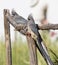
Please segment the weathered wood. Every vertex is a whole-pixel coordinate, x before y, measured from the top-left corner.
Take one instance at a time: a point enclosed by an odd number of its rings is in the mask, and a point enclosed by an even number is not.
[[[5,15],[6,15],[7,12],[8,14],[8,10],[4,10],[4,24],[5,34],[5,38],[6,50],[6,65],[12,65],[12,54],[11,49],[11,45],[10,32],[10,25]]]
[[[13,18],[10,14],[10,13],[7,13],[6,16],[12,26],[14,26],[17,30],[21,30],[25,28],[27,23],[25,23],[25,19],[23,17],[20,17],[21,19],[18,20],[23,22],[22,23],[20,22],[17,24],[17,22],[16,19],[14,19],[15,17]],[[26,22],[29,22],[26,20]],[[25,23],[25,24],[24,24]]]
[[[31,37],[27,36],[28,44],[29,49],[30,53],[30,65],[38,65],[37,54],[35,43],[33,39]],[[6,16],[6,17],[13,26],[18,30],[25,28],[21,25],[16,24],[12,17],[8,12]]]
[[[27,36],[27,40],[29,49],[30,55],[30,65],[38,65],[37,52],[36,45],[35,47],[35,42],[32,38],[31,36]]]
[[[39,26],[37,27],[41,30],[47,30],[51,29],[56,30],[58,29],[58,24],[46,24],[48,25]]]
[[[58,24],[48,24],[46,25],[40,26],[38,25],[39,30],[47,30],[51,29],[56,30],[58,29]],[[17,23],[14,24],[13,18],[12,20],[11,16],[7,15],[7,19],[8,18],[10,23],[14,26],[14,25],[17,26],[15,27],[19,30],[23,28],[24,26],[17,24],[19,25],[15,25],[15,24]],[[24,21],[24,20],[23,19],[23,21]],[[15,20],[15,22],[16,22],[16,21]],[[27,22],[28,22],[28,21],[27,20]]]
[[[47,30],[51,29],[56,30],[58,29],[58,24],[46,24],[48,25],[39,26],[38,24],[38,29],[41,30]],[[15,25],[17,24],[15,23],[16,21],[14,23],[14,21],[10,15],[9,14],[5,16],[9,19],[9,21],[13,26],[17,28],[17,30],[19,30],[23,28],[24,28],[24,26],[20,24]],[[24,19],[21,21],[26,21]],[[26,22],[28,22],[27,19]],[[23,17],[22,16],[22,18],[23,18]]]

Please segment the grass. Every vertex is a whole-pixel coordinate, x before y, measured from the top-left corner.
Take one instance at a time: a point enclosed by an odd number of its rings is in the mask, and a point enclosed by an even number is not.
[[[6,65],[6,61],[5,60],[6,56],[5,51],[5,45],[1,40],[0,43],[0,65]]]
[[[19,39],[17,43],[12,43],[12,65],[30,65],[29,58],[29,54],[27,42],[22,42],[22,40],[21,38],[19,42]],[[44,38],[44,42],[47,42],[48,43],[47,46],[49,54],[52,60],[55,64],[56,65],[58,65],[58,52],[57,54],[58,50],[58,44],[57,43],[58,41],[56,41],[53,43],[52,44],[49,40],[49,42],[45,39],[47,38],[42,37]],[[5,48],[6,50],[5,45],[2,40],[1,42],[0,40],[0,65],[6,65],[6,51]],[[44,64],[42,65],[46,65],[46,63],[39,52],[37,53],[38,57],[38,64],[40,65]]]
[[[12,65],[30,65],[29,58],[29,54],[28,47],[26,43],[26,42],[19,41],[21,42],[13,43],[12,44]],[[6,65],[6,53],[5,42],[4,44],[1,40],[0,43],[0,65]]]
[[[23,44],[16,44],[16,47],[14,44],[12,50],[13,54],[12,52],[13,61],[13,65],[29,65],[29,54],[27,44],[21,43]]]

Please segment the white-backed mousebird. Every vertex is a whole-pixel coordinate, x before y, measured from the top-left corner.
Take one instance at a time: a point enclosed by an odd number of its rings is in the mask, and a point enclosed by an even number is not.
[[[50,56],[49,56],[47,51],[46,48],[42,42],[43,41],[41,37],[39,32],[38,31],[37,27],[32,16],[33,15],[29,15],[28,20],[29,20],[28,25],[31,33],[32,30],[32,33],[31,34],[33,39],[35,39],[36,43],[36,45],[41,54],[46,61],[48,65],[54,65],[50,58]]]

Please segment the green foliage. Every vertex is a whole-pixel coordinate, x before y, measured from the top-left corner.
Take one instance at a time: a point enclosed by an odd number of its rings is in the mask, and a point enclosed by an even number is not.
[[[12,52],[12,56],[13,60],[12,58],[13,62],[13,65],[29,65],[29,55],[28,48],[26,44],[24,44],[20,43],[22,44],[18,44],[15,46],[14,44],[12,50],[13,54]]]
[[[22,42],[22,38],[21,41],[16,43],[12,43],[12,65],[30,65],[29,58],[29,54],[28,47],[26,43],[27,42]],[[1,42],[0,43],[0,65],[6,65],[6,52],[5,43]]]
[[[28,46],[26,41],[24,42],[23,43],[21,38],[19,38],[16,43],[14,43],[16,42],[12,43],[12,65],[30,65],[29,58],[29,53]],[[57,39],[54,43],[51,43],[49,39],[49,35],[47,35],[49,33],[45,33],[45,35],[43,33],[42,37],[45,43],[48,43],[46,45],[48,49],[49,54],[52,60],[55,64],[56,65],[58,65],[58,52],[57,54],[58,50],[58,46],[57,41],[58,43]],[[4,44],[1,40],[0,43],[0,65],[6,65],[6,53],[5,42]],[[39,52],[37,53],[38,57],[38,64],[40,65],[44,64],[42,65],[48,65],[46,63]],[[46,37],[44,36],[46,35]]]
[[[5,49],[5,45],[1,40],[0,43],[0,65],[6,65],[6,61],[5,60],[6,56],[5,51],[6,53]]]
[[[51,39],[49,33],[50,32],[45,30],[41,32],[42,38],[48,50],[50,57],[54,63],[54,65],[58,65],[58,38],[56,38],[56,39],[52,44]]]

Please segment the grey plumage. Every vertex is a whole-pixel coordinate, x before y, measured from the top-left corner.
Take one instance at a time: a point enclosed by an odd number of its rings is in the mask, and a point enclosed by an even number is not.
[[[12,14],[13,18],[16,22],[18,24],[25,24],[25,25],[29,22],[21,16],[17,14],[14,10],[12,10]]]
[[[26,32],[27,28],[28,21],[21,16],[17,14],[19,13],[16,13],[13,9],[12,11],[12,17],[14,21],[15,21],[17,25],[23,26],[23,29],[19,30],[19,32],[23,34],[24,35],[25,35],[27,31]]]
[[[38,31],[35,23],[33,18],[31,14],[28,16],[29,23],[28,21],[28,25],[32,31],[32,32],[38,36]]]
[[[36,45],[41,54],[46,61],[48,65],[54,65],[49,56],[46,48],[42,42],[43,41],[41,37],[39,31],[38,33],[38,29],[36,25],[32,16],[33,15],[29,15],[28,20],[29,20],[28,25],[29,23],[29,27],[33,33],[34,33],[36,37],[35,42],[36,40]],[[32,38],[34,38],[33,36]],[[43,48],[43,46],[44,46],[44,47]]]

